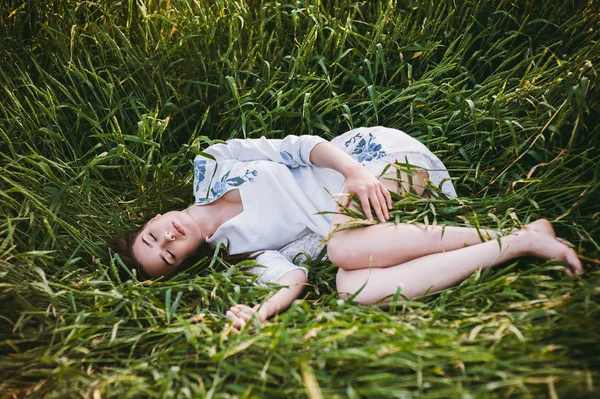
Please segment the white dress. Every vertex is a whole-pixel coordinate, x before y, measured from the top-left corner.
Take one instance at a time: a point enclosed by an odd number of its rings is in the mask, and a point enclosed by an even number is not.
[[[242,200],[243,212],[222,224],[206,241],[212,246],[222,243],[228,246],[230,254],[258,251],[265,251],[257,259],[257,263],[266,267],[250,270],[261,275],[259,282],[276,282],[289,271],[301,268],[290,261],[299,252],[308,252],[312,258],[320,251],[318,244],[328,233],[337,205],[331,194],[342,193],[345,182],[344,176],[332,169],[315,166],[310,163],[310,153],[314,146],[326,140],[317,136],[289,136],[282,139],[232,139],[225,144],[216,144],[209,147],[194,159],[194,192],[197,205],[207,204],[217,199],[231,189],[238,189]],[[389,163],[396,161],[408,163],[429,171],[429,179],[447,195],[453,198],[456,194],[444,164],[420,142],[398,130],[381,127],[355,129],[333,139],[331,143],[353,157],[371,173],[378,176]]]

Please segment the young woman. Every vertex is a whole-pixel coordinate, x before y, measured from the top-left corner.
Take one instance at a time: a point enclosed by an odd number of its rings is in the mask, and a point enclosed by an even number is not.
[[[498,232],[465,227],[386,223],[392,204],[390,193],[411,190],[425,197],[431,195],[426,189],[426,178],[452,198],[456,194],[444,164],[422,144],[399,130],[376,127],[351,130],[329,142],[317,136],[288,136],[281,140],[261,138],[229,141],[225,144],[213,144],[194,160],[194,184],[195,204],[184,210],[157,215],[127,239],[113,240],[109,247],[141,272],[153,277],[172,275],[181,263],[204,246],[227,245],[230,254],[258,255],[255,260],[262,266],[250,270],[260,275],[259,282],[275,282],[284,286],[260,306],[235,305],[226,313],[233,327],[239,329],[255,315],[261,322],[284,310],[300,295],[307,280],[307,270],[290,261],[297,252],[317,253],[322,238],[333,233],[327,243],[327,256],[338,267],[337,288],[342,299],[359,291],[354,300],[364,304],[372,304],[398,292],[409,298],[444,289],[460,282],[475,270],[490,267],[525,255],[566,261],[571,271],[578,274],[583,271],[578,257],[565,241],[556,237],[549,221],[539,220],[509,235],[501,236]],[[334,229],[350,218],[336,213],[339,205],[350,206],[349,194],[355,194],[368,220],[379,219],[379,224],[338,231]],[[399,180],[395,169],[387,166],[396,161],[419,167],[410,177],[404,172]]]

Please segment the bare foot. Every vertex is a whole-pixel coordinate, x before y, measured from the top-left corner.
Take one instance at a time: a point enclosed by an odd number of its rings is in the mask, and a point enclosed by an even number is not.
[[[553,228],[553,227],[549,221],[545,219],[539,219],[525,226],[521,229],[515,228],[510,231],[513,233],[517,233],[522,230],[526,229],[534,230],[547,233],[554,237],[558,241],[563,244],[570,247],[574,247],[574,244],[573,244],[567,240],[560,237],[557,237]]]
[[[539,219],[525,226],[524,225],[524,229],[528,229],[548,234],[554,238],[556,238],[556,235],[553,227],[550,222],[546,219]]]
[[[583,273],[583,267],[574,250],[558,240],[555,235],[554,230],[549,222],[543,218],[524,227],[521,231],[529,237],[531,243],[529,247],[530,254],[539,258],[549,260],[554,259],[561,260],[566,262],[570,271],[579,274]]]

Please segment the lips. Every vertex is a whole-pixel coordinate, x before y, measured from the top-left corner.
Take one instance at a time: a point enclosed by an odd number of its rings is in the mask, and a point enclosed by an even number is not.
[[[180,234],[181,236],[185,236],[185,231],[182,226],[177,223],[173,222],[172,223],[172,224],[176,232]]]

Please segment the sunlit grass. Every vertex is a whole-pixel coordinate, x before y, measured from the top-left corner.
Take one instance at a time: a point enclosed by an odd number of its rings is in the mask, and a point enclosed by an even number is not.
[[[438,397],[597,397],[600,383],[599,308],[600,207],[599,96],[597,69],[600,64],[600,7],[593,1],[547,2],[400,2],[302,1],[290,3],[247,1],[196,2],[183,0],[66,2],[3,2],[0,6],[0,388],[3,397]],[[275,288],[254,287],[250,276],[214,257],[166,282],[119,281],[118,265],[98,262],[106,238],[145,222],[151,214],[187,206],[191,201],[192,159],[213,139],[310,134],[331,138],[354,127],[377,125],[399,128],[426,143],[449,167],[460,196],[457,200],[398,199],[392,214],[394,220],[460,224],[508,229],[543,216],[588,259],[584,277],[566,278],[563,264],[527,259],[472,275],[458,287],[383,309],[339,301],[334,288],[336,267],[319,258],[309,262],[311,286],[305,291],[305,300],[261,328],[253,328],[233,336],[224,334],[224,311],[235,302],[257,303]]]

